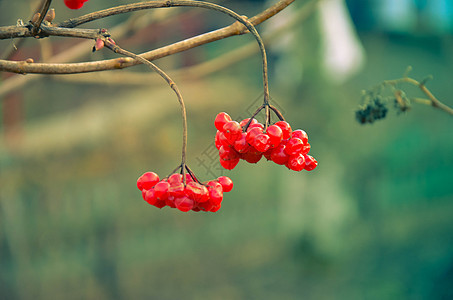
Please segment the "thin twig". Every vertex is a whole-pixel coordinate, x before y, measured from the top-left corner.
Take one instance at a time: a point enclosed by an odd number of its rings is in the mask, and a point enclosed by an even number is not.
[[[412,78],[408,77],[405,77],[397,79],[384,81],[383,84],[392,86],[396,86],[397,84],[404,83],[408,83],[413,85],[419,87],[422,92],[428,97],[430,101],[429,105],[444,111],[451,115],[453,115],[453,109],[450,107],[446,105],[437,99],[425,85],[423,82],[420,82]],[[427,102],[421,101],[420,104],[428,104]]]
[[[181,112],[183,123],[183,133],[182,150],[181,157],[182,155],[181,166],[183,175],[184,186],[186,181],[185,176],[186,155],[187,145],[187,120],[185,104],[182,95],[174,81],[161,69],[159,67],[148,60],[140,56],[128,51],[123,49],[113,42],[108,37],[103,39],[106,47],[110,49],[114,52],[122,55],[127,56],[139,61],[144,64],[148,66],[162,77],[167,83],[170,87],[175,93],[181,108]]]
[[[31,31],[33,36],[37,35],[40,29],[41,24],[45,17],[50,7],[52,0],[46,0],[41,10],[38,20],[35,22],[33,22],[33,27]]]

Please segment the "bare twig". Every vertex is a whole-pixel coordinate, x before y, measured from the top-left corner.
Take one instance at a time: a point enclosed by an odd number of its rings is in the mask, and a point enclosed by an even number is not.
[[[175,93],[181,108],[181,112],[183,124],[182,152],[181,153],[181,168],[183,175],[183,179],[184,185],[186,182],[185,174],[187,143],[187,120],[185,104],[181,93],[179,89],[173,80],[161,69],[156,65],[144,58],[121,48],[109,38],[105,39],[103,39],[106,47],[110,49],[114,52],[125,56],[130,57],[148,66],[163,78]]]
[[[413,85],[419,87],[422,92],[427,96],[430,101],[428,104],[426,101],[415,101],[418,103],[423,104],[427,104],[446,112],[451,115],[453,115],[453,109],[450,107],[446,105],[437,99],[425,85],[424,82],[420,82],[412,78],[408,77],[405,76],[405,77],[397,79],[384,81],[383,84],[394,86],[401,83],[408,83]]]
[[[40,27],[50,7],[52,0],[45,0],[44,4],[41,9],[41,11],[37,20],[37,21],[32,23],[33,25],[31,32],[33,36],[37,35],[40,29]]]

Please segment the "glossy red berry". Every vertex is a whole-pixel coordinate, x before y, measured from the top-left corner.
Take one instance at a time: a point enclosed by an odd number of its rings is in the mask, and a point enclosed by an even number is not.
[[[253,140],[251,144],[255,149],[262,153],[267,151],[270,147],[270,139],[268,135],[264,133],[260,133],[262,134],[258,134]]]
[[[138,178],[137,182],[137,186],[139,190],[143,190],[143,189],[147,190],[152,188],[154,185],[160,181],[159,177],[156,173],[152,172],[147,172]]]
[[[274,147],[278,146],[281,142],[283,138],[283,132],[281,128],[279,126],[275,125],[272,125],[268,127],[266,132],[270,139],[270,143],[272,147]]]
[[[155,196],[157,199],[161,200],[165,200],[168,196],[168,191],[170,187],[170,185],[169,183],[164,181],[160,181],[154,186]]]
[[[271,154],[271,160],[276,163],[276,164],[283,165],[288,161],[289,157],[289,156],[285,151],[285,144],[280,144],[278,147],[274,148]]]
[[[313,157],[309,155],[305,155],[305,170],[310,171],[311,171],[316,168],[318,164],[317,160]]]
[[[250,118],[249,118],[242,120],[240,123],[241,127],[243,127],[244,128],[247,124],[249,122]],[[259,122],[255,119],[251,119],[253,120],[251,121],[249,126],[253,124],[255,124]]]
[[[297,171],[302,171],[305,167],[305,159],[303,155],[301,154],[297,154],[295,155],[291,155],[288,160],[286,164],[287,167],[292,170]]]
[[[255,127],[247,131],[246,136],[246,141],[251,145],[252,145],[254,140],[256,136],[262,133],[263,133],[263,129],[259,127]]]
[[[257,128],[264,129],[264,125],[258,122],[252,124],[247,128],[247,132],[252,129],[255,128]]]
[[[154,189],[149,189],[151,190],[146,190],[144,197],[144,200],[150,204],[150,205],[154,205],[158,200],[155,195]]]
[[[233,147],[239,153],[244,153],[250,151],[251,147],[247,142],[246,139],[246,133],[243,132],[240,139],[236,140]]]
[[[297,138],[291,138],[287,143],[285,148],[285,152],[289,155],[295,155],[300,153],[304,145],[301,139]]]
[[[182,197],[175,198],[174,202],[177,209],[184,212],[191,211],[194,206],[194,200],[193,200],[186,196],[182,196]]]
[[[217,180],[221,185],[223,189],[223,192],[230,192],[232,190],[233,186],[233,182],[229,177],[225,176],[219,176]]]
[[[220,112],[216,117],[214,122],[215,126],[219,131],[223,131],[223,127],[227,122],[232,121],[231,117],[226,113],[224,112]]]
[[[308,135],[304,130],[298,129],[293,131],[291,137],[293,137],[301,139],[305,145],[308,141]]]
[[[214,205],[218,205],[222,202],[223,198],[223,191],[222,186],[219,182],[215,181],[209,181],[207,185],[208,185],[208,189],[210,198],[210,200]]]
[[[64,0],[64,4],[69,8],[72,9],[80,9],[84,4],[84,3],[88,1],[89,0]]]
[[[182,183],[182,174],[175,173],[171,175],[170,175],[167,180],[170,185],[176,184],[178,183]]]
[[[239,162],[240,158],[228,160],[224,160],[220,158],[220,163],[222,167],[226,169],[231,170],[235,168]]]
[[[219,156],[221,159],[226,161],[239,159],[239,155],[234,148],[230,147],[221,146],[219,150]]]
[[[226,138],[230,144],[232,144],[241,137],[242,131],[242,129],[238,122],[234,121],[230,121],[226,123],[223,128],[223,132]]]
[[[283,139],[287,139],[291,137],[291,134],[292,130],[290,124],[285,121],[279,121],[274,124],[280,127],[282,129]]]
[[[249,163],[256,163],[260,161],[263,155],[262,153],[258,152],[254,151],[252,151],[242,154],[242,158],[248,162]]]

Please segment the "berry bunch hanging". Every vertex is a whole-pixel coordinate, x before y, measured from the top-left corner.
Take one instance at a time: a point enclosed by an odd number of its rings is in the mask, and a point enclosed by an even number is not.
[[[250,163],[257,163],[263,157],[280,165],[284,165],[289,169],[296,171],[300,171],[305,170],[310,171],[316,168],[318,163],[315,158],[308,154],[311,147],[308,141],[308,136],[306,132],[300,129],[292,131],[290,124],[285,121],[281,120],[267,127],[253,118],[245,119],[240,122],[233,121],[227,113],[221,112],[216,117],[214,123],[217,130],[215,138],[215,145],[219,152],[220,164],[226,169],[230,170],[236,167],[240,159],[242,159]]]
[[[196,211],[216,212],[220,209],[223,198],[223,193],[232,191],[233,185],[233,181],[229,178],[225,176],[221,176],[216,179],[201,184],[192,173],[185,173],[185,182],[182,174],[178,173],[174,173],[164,179],[160,180],[158,175],[153,172],[147,172],[138,178],[137,183],[137,187],[142,192],[142,196],[145,201],[151,205],[161,208],[168,206],[172,208],[176,208],[181,211],[186,212],[191,210]]]
[[[218,114],[214,122],[217,129],[215,144],[219,152],[220,162],[223,167],[230,170],[237,166],[240,158],[250,163],[257,163],[263,156],[277,164],[284,165],[294,171],[311,170],[315,169],[318,163],[312,156],[308,155],[310,148],[306,132],[302,130],[292,130],[279,111],[269,103],[268,72],[266,51],[262,40],[252,23],[242,16],[230,10],[218,5],[197,0],[195,5],[220,11],[234,18],[248,29],[258,43],[262,57],[264,97],[263,103],[251,117],[240,122],[233,121],[229,115],[223,112]],[[181,107],[183,125],[182,160],[180,165],[167,177],[161,180],[157,174],[152,172],[146,172],[137,181],[137,185],[145,201],[152,205],[160,208],[167,206],[184,211],[207,211],[214,212],[220,209],[224,191],[228,192],[233,188],[233,183],[230,178],[224,176],[204,183],[200,183],[186,164],[187,132],[187,120],[185,106],[182,96],[176,85],[167,74],[151,62],[141,57],[121,49],[115,44],[103,39],[104,44],[117,53],[121,53],[147,65],[163,77],[176,94]],[[266,115],[264,125],[260,123],[254,118],[263,108]],[[276,114],[280,121],[271,124],[270,110]],[[179,173],[175,172],[179,169]]]

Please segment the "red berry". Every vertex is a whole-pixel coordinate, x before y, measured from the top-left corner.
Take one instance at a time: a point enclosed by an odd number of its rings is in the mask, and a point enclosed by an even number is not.
[[[305,143],[307,144],[304,144],[301,150],[302,155],[303,154],[307,154],[310,150],[311,146],[309,143]]]
[[[228,147],[232,145],[232,144],[226,137],[224,133],[225,132],[220,132],[218,138],[220,145],[228,146]]]
[[[160,200],[165,200],[168,196],[168,191],[170,187],[170,185],[169,183],[164,181],[161,181],[155,185],[154,188],[155,193],[155,197]]]
[[[251,145],[252,145],[254,140],[256,136],[262,133],[263,133],[263,129],[258,127],[256,127],[247,131],[246,136],[246,141]]]
[[[152,172],[147,172],[138,178],[137,182],[137,186],[139,190],[143,190],[143,189],[147,190],[152,188],[155,184],[159,182],[159,177],[156,173]]]
[[[216,128],[220,131],[224,130],[223,129],[223,126],[228,122],[232,120],[230,116],[226,113],[224,112],[220,112],[216,117],[214,123]]]
[[[208,200],[208,191],[206,187],[205,186],[195,182],[190,182],[186,185],[184,193],[191,199],[197,202],[203,202]]]
[[[174,202],[177,209],[178,209],[181,211],[186,212],[190,210],[194,207],[194,201],[186,196],[181,197],[175,198]]]
[[[239,158],[235,159],[228,160],[224,160],[220,158],[220,163],[222,167],[226,169],[231,170],[235,168],[239,162]]]
[[[241,127],[244,128],[248,122],[249,122],[250,118],[249,118],[242,120],[240,123]],[[259,122],[255,119],[252,119],[252,120],[249,126],[253,124],[257,123]]]
[[[247,132],[252,129],[255,128],[257,128],[264,129],[264,125],[260,123],[256,122],[258,123],[254,123],[250,125],[247,129]]]
[[[79,9],[83,6],[84,2],[86,2],[89,0],[64,0],[64,3],[68,8],[73,9]]]
[[[213,205],[211,209],[208,211],[212,212],[216,212],[221,208],[221,204],[217,205]]]
[[[167,180],[170,185],[179,184],[177,183],[182,183],[182,174],[175,173],[171,175],[170,175]]]
[[[214,206],[213,202],[209,200],[210,201],[201,202],[203,203],[198,203],[197,206],[198,208],[204,211],[210,211]]]
[[[183,196],[184,194],[185,188],[182,182],[178,182],[180,183],[176,183],[170,184],[170,186],[168,190],[169,196],[178,197]]]
[[[278,146],[281,142],[283,138],[283,132],[281,128],[279,126],[275,125],[272,125],[267,128],[267,131],[266,131],[270,139],[270,144],[274,147]]]
[[[270,139],[268,135],[264,133],[261,133],[256,136],[251,145],[257,150],[262,153],[267,151],[270,147]]]
[[[251,148],[251,146],[247,143],[246,138],[246,136],[247,134],[243,132],[240,139],[236,140],[234,144],[234,149],[239,153],[243,153],[248,152]]]
[[[282,165],[283,165],[288,161],[289,157],[289,156],[285,151],[286,144],[280,144],[278,147],[274,148],[271,154],[271,160],[277,164]]]
[[[301,154],[297,154],[295,155],[291,155],[288,160],[286,164],[287,167],[292,170],[297,171],[302,171],[305,167],[305,159],[303,155]]]
[[[242,158],[248,162],[251,163],[257,163],[262,157],[263,156],[262,153],[253,151],[252,151],[242,154]]]
[[[171,196],[167,196],[169,197],[165,199],[165,201],[166,205],[172,208],[176,208],[175,201],[174,203],[175,197],[176,196],[169,195]]]
[[[223,198],[223,194],[222,185],[219,183],[215,181],[211,181],[209,182],[208,183],[208,188],[210,199],[210,200],[214,205],[218,205],[222,202]]]
[[[263,155],[268,161],[271,160],[271,156],[272,152],[274,149],[275,148],[270,148],[265,152],[264,151]]]
[[[222,145],[222,144],[219,138],[219,135],[222,133],[218,130],[217,130],[215,138],[215,146],[218,150]]]
[[[233,182],[229,177],[225,176],[219,176],[217,180],[221,185],[223,189],[223,192],[230,192],[232,190],[233,186]]]
[[[305,170],[310,171],[311,171],[316,168],[318,164],[317,160],[313,157],[309,155],[305,155]]]
[[[298,129],[293,131],[291,137],[293,137],[301,139],[305,145],[308,141],[308,135],[304,130]]]
[[[151,190],[146,190],[145,196],[144,199],[147,202],[151,205],[154,205],[158,200],[155,195],[154,189],[149,189]]]
[[[282,129],[283,139],[287,139],[291,137],[291,126],[285,121],[279,121],[274,124],[280,127]]]
[[[304,145],[301,139],[297,138],[291,138],[287,143],[285,148],[285,152],[289,155],[295,155],[300,153]]]
[[[221,146],[219,150],[219,157],[223,160],[227,161],[232,160],[239,159],[239,155],[234,148],[229,147]]]
[[[241,137],[242,131],[242,129],[238,122],[234,121],[230,121],[226,123],[223,128],[223,132],[226,138],[230,144],[232,144]]]

